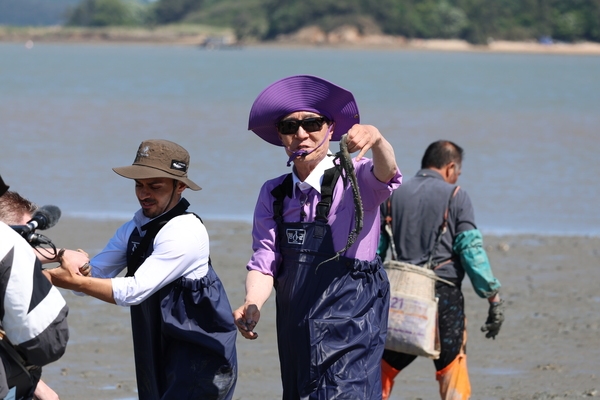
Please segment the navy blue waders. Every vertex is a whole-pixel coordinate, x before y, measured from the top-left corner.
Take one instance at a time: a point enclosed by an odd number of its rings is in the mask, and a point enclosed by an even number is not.
[[[232,311],[222,284],[209,262],[208,274],[197,281],[181,277],[163,288],[138,305],[130,307],[139,400],[184,400],[188,399],[227,400],[232,398],[237,376],[237,362],[235,346],[237,331],[233,322]],[[132,276],[140,264],[153,252],[152,241],[159,229],[174,216],[183,214],[189,203],[184,199],[164,216],[153,220],[143,227],[148,233],[141,239],[136,227],[129,240],[128,251],[128,276]]]
[[[292,179],[287,179],[271,193],[277,198],[274,203],[275,217],[278,224],[278,245],[283,259],[275,279],[278,341],[284,400],[309,399],[329,400],[334,399],[381,400],[381,358],[384,350],[389,302],[389,284],[379,257],[370,262],[343,257],[318,265],[336,254],[327,217],[331,203],[331,195],[336,179],[331,178],[329,169],[323,182],[322,195],[314,222],[283,222],[281,216],[283,196],[291,191],[288,186]]]

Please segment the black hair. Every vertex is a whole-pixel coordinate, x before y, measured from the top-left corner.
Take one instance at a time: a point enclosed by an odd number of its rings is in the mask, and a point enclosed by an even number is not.
[[[452,162],[462,166],[463,156],[464,152],[462,148],[453,142],[445,140],[438,140],[438,141],[431,143],[426,150],[421,162],[421,169],[430,168],[435,168],[440,169]]]
[[[9,188],[9,186],[4,183],[2,176],[0,176],[0,196],[2,196]]]

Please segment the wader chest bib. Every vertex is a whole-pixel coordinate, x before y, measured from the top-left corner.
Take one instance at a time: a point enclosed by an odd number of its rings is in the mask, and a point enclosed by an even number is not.
[[[138,394],[140,400],[232,399],[237,375],[237,362],[235,346],[237,331],[233,322],[232,311],[222,284],[209,261],[209,269],[205,277],[195,280],[182,277],[167,285],[138,305],[131,306],[131,315]],[[183,198],[178,205],[167,213],[145,225],[146,235],[141,238],[136,227],[130,237],[127,250],[128,264],[128,276],[132,276],[146,258],[152,254],[153,248],[152,243],[159,230],[173,217],[184,214],[189,204]]]
[[[387,314],[389,303],[389,283],[383,271],[379,257],[370,262],[341,256],[319,265],[336,254],[333,244],[331,229],[327,222],[334,187],[337,179],[331,176],[333,169],[326,171],[323,181],[321,201],[317,207],[317,216],[314,222],[282,222],[283,197],[290,193],[291,175],[273,191],[275,217],[278,227],[278,245],[283,259],[275,279],[278,341],[284,400],[309,399],[381,399],[381,357],[383,352],[387,327]]]

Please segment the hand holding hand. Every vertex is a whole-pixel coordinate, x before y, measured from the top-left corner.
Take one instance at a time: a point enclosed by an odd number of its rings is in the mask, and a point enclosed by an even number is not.
[[[504,315],[505,307],[504,300],[501,300],[497,302],[490,303],[488,313],[487,319],[485,323],[481,328],[482,333],[487,331],[486,338],[491,338],[495,339],[498,334],[502,324],[505,318]]]
[[[86,252],[63,249],[60,253],[60,263],[59,267],[51,269],[47,269],[44,271],[51,281],[52,284],[62,288],[75,290],[77,279],[80,276],[85,275],[89,275],[89,269],[86,270],[85,265],[89,266],[89,258]]]
[[[65,266],[69,269],[74,273],[79,275],[88,276],[91,270],[89,263],[89,255],[84,251],[80,249],[76,250],[77,251],[65,249],[60,258],[61,266]]]
[[[78,277],[79,273],[77,269],[73,270],[61,263],[58,267],[50,269],[45,269],[44,272],[54,286],[66,289],[75,289],[75,281]]]
[[[260,311],[255,304],[245,304],[233,312],[234,322],[243,337],[253,340],[257,338],[258,334],[253,331],[260,318]]]

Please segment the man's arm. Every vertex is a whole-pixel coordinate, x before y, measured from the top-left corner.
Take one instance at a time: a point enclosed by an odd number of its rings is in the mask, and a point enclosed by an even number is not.
[[[248,272],[246,280],[246,297],[243,305],[233,312],[234,321],[240,332],[246,339],[256,339],[259,335],[253,331],[260,318],[260,310],[271,294],[274,280],[272,276],[264,274],[258,271],[252,270]]]
[[[381,230],[379,243],[378,246],[377,253],[384,262],[387,255],[387,251],[389,246],[389,242],[390,240],[389,236],[385,230]]]
[[[459,256],[463,267],[469,277],[478,296],[482,298],[493,298],[498,292],[501,286],[500,282],[493,275],[489,261],[483,245],[482,235],[478,229],[472,229],[461,233],[455,238],[453,246],[453,252]]]
[[[67,264],[70,266],[80,265],[72,272],[88,276],[90,272],[89,259],[89,255],[84,251],[80,249],[77,250],[61,249],[49,258],[42,254],[38,248],[34,248],[37,258],[43,264],[54,263],[52,262],[63,263],[67,259],[74,257],[80,261]],[[43,270],[44,275],[49,279],[51,279],[51,275],[45,270]]]
[[[388,248],[390,247],[390,241],[393,240],[389,232],[391,232],[391,227],[388,227],[388,213],[389,215],[389,221],[391,224],[391,211],[387,206],[391,207],[391,198],[383,202],[380,206],[380,238],[378,246],[377,253],[381,258],[384,262],[387,255]]]
[[[79,269],[86,261],[82,253],[74,252],[68,257],[64,257],[60,268],[48,270],[52,283],[60,287],[86,294],[112,304],[127,306],[139,304],[165,285],[186,274],[204,267],[208,269],[209,249],[208,235],[205,228],[198,218],[191,214],[176,217],[169,221],[159,232],[154,239],[154,250],[139,268],[133,277],[112,277],[121,271],[125,254],[127,236],[133,229],[130,222],[122,226],[102,252],[92,259],[92,277],[81,276]],[[98,272],[105,275],[97,276]],[[101,270],[96,263],[100,264]]]
[[[376,127],[369,125],[365,125],[355,124],[348,132],[347,140],[348,150],[351,153],[361,150],[355,159],[360,160],[370,148],[372,150],[373,158],[373,172],[376,178],[382,182],[389,182],[396,174],[398,169],[393,148],[390,143],[386,140]]]
[[[53,285],[66,289],[77,291],[94,297],[109,303],[115,304],[112,287],[112,280],[104,278],[97,278],[79,275],[79,268],[86,262],[87,255],[83,253],[74,252],[68,257],[63,257],[61,266],[57,268],[44,270],[44,272]]]
[[[55,286],[83,293],[99,299],[108,303],[116,304],[113,296],[112,285],[112,280],[109,278],[99,278],[89,277],[73,274],[66,268],[70,267],[62,266],[51,270],[47,270],[50,276],[51,283]]]
[[[489,304],[488,317],[485,323],[481,328],[482,332],[487,332],[486,338],[494,338],[499,332],[501,326],[504,321],[505,304],[499,295],[500,283],[494,276],[486,253],[483,247],[483,243],[481,234],[477,228],[460,233],[455,239],[453,247],[453,251],[460,256],[461,263],[472,283],[474,290],[480,297],[488,299]]]
[[[35,389],[34,394],[34,400],[59,400],[59,395],[55,392],[46,384],[40,379]]]

